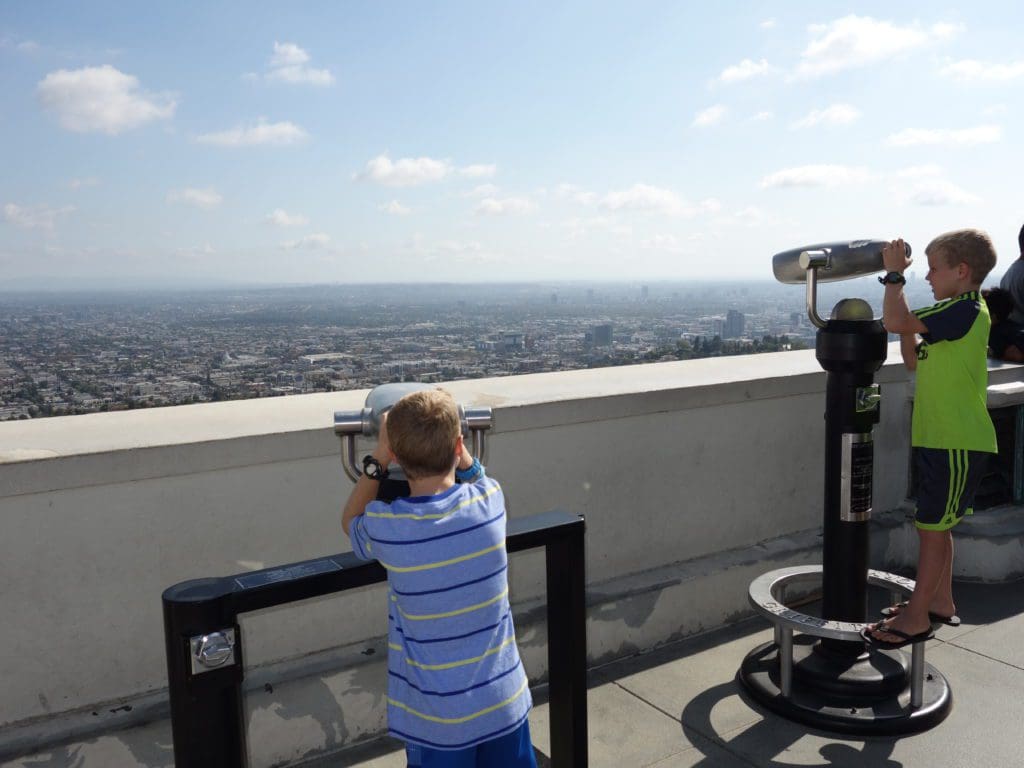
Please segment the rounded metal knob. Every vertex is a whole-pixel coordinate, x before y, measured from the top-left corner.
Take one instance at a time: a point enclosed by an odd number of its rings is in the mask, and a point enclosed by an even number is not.
[[[233,657],[233,642],[222,632],[217,632],[201,637],[198,647],[195,652],[195,659],[205,667],[214,668],[222,665]]]

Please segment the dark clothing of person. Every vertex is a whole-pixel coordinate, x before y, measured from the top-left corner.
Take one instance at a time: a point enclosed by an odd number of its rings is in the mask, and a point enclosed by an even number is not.
[[[1006,290],[1011,294],[1015,307],[1009,318],[1015,322],[1024,324],[1024,256],[1013,262],[1000,281],[1000,288]]]
[[[1024,354],[1024,325],[1010,320],[1004,320],[992,326],[989,335],[988,345],[994,357],[999,358],[1003,357],[1008,347],[1015,346]]]

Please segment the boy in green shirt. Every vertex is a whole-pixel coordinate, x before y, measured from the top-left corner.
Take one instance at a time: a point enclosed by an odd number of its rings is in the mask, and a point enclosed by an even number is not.
[[[912,443],[918,482],[916,521],[920,546],[915,590],[908,601],[883,610],[886,620],[866,626],[861,636],[872,645],[892,649],[930,638],[934,624],[959,625],[952,593],[953,528],[970,509],[989,455],[997,452],[995,432],[987,410],[987,343],[991,324],[987,308],[978,290],[996,262],[995,250],[986,232],[967,228],[938,236],[925,248],[929,267],[927,278],[938,304],[911,312],[905,299],[903,272],[912,264],[901,238],[882,248],[886,271],[882,321],[887,331],[900,334],[902,357],[908,370],[917,370],[912,426]]]

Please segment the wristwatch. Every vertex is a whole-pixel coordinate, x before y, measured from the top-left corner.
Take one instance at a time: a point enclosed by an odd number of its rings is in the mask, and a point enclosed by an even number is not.
[[[380,481],[388,477],[389,473],[387,467],[374,457],[368,454],[363,459],[363,473],[367,478]]]
[[[885,275],[878,278],[879,282],[883,284],[894,284],[901,285],[906,283],[906,280],[902,273],[893,271],[889,271]]]

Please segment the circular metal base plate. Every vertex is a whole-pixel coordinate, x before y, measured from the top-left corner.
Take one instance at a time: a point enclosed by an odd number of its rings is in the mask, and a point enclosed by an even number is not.
[[[791,695],[783,698],[779,685],[778,647],[773,643],[767,643],[756,648],[747,655],[738,674],[738,678],[748,693],[759,703],[781,716],[822,730],[857,735],[889,735],[919,732],[933,727],[945,719],[952,707],[952,696],[948,683],[942,674],[926,662],[922,706],[911,708],[909,679],[898,692],[893,693],[890,686],[865,683],[841,693],[829,686],[814,685],[814,679],[794,674],[792,681]],[[904,665],[903,651],[875,651],[885,657],[883,664],[894,662]],[[849,677],[849,666],[838,665],[835,671],[835,678]],[[873,663],[865,657],[864,664]]]

